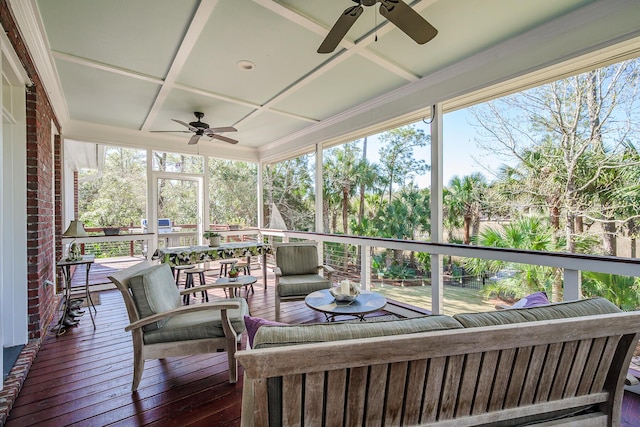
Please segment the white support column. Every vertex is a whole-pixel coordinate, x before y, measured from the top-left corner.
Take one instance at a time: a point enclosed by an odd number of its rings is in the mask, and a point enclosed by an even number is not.
[[[325,231],[323,227],[324,222],[323,219],[323,148],[321,142],[316,145],[315,182],[315,231],[321,233]],[[318,246],[318,253],[320,264],[324,264],[323,244],[319,243]]]
[[[581,299],[581,272],[577,270],[572,270],[565,268],[564,271],[564,277],[563,300],[566,301],[573,301]]]
[[[155,252],[158,246],[157,212],[157,179],[153,171],[153,154],[151,149],[147,149],[147,204],[146,209],[147,227],[147,231],[156,233],[156,238],[151,240],[147,248],[147,257],[150,259]]]
[[[199,244],[203,244],[203,237],[202,235],[205,230],[209,230],[211,225],[210,222],[210,185],[209,162],[209,157],[205,155],[204,158],[204,169],[202,185],[203,203],[201,215],[202,215],[202,222],[201,220],[202,227],[199,233],[198,240]]]
[[[442,149],[443,145],[442,118],[442,104],[436,104],[433,110],[433,117],[431,117],[431,241],[435,243],[439,243],[443,242],[443,198],[442,194],[443,190],[443,158]],[[444,310],[443,265],[443,260],[441,255],[435,254],[431,254],[431,261],[432,314],[443,314]]]
[[[360,281],[362,290],[370,290],[371,265],[370,246],[364,245],[360,245],[361,257],[361,277]]]
[[[264,228],[264,184],[263,179],[264,165],[261,161],[257,165],[257,227],[260,229]]]

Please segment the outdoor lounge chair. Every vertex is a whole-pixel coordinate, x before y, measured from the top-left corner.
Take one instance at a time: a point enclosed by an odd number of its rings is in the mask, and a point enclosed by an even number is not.
[[[131,323],[124,329],[132,333],[134,364],[132,391],[136,391],[140,382],[146,359],[153,359],[211,353],[223,350],[228,353],[229,383],[236,383],[238,378],[235,354],[240,337],[244,329],[244,316],[248,314],[248,306],[243,298],[226,299],[215,302],[181,306],[181,296],[205,289],[213,285],[189,288],[182,291],[178,290],[168,264],[156,264],[146,261],[110,275],[109,278],[121,291]]]
[[[303,300],[307,295],[318,290],[331,288],[333,269],[325,265],[319,265],[317,247],[315,243],[288,243],[276,245],[275,250],[276,267],[274,270],[276,283],[275,302],[275,312],[276,320],[280,319],[280,305],[281,301]],[[320,270],[327,272],[327,278],[319,274]]]

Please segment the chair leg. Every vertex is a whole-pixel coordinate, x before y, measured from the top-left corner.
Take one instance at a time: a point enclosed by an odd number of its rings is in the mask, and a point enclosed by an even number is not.
[[[206,283],[203,271],[202,273],[201,271],[199,274],[200,285],[203,286],[206,284]],[[206,290],[202,290],[204,291],[201,291],[202,297],[206,302],[209,302],[208,293]]]
[[[276,321],[279,321],[280,319],[280,300],[278,295],[277,294],[277,290],[276,288],[275,305],[275,315]]]
[[[141,354],[140,356],[134,357],[134,368],[132,388],[132,392],[135,392],[137,389],[141,380],[142,374],[144,369],[145,361]]]
[[[185,289],[187,289],[194,286],[193,279],[193,275],[189,273],[185,273],[187,274],[185,282]],[[190,294],[185,294],[183,297],[183,304],[188,305],[189,305],[191,296]]]

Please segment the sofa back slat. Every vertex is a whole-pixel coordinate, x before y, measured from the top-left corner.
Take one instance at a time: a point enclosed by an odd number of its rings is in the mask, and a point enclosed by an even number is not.
[[[327,389],[333,391],[327,394],[326,425],[343,425],[343,421],[345,414],[345,409],[344,407],[346,403],[344,399],[347,394],[346,388],[347,376],[347,369],[341,369],[343,370],[330,371],[327,376]]]
[[[609,372],[609,366],[615,363],[614,357],[618,349],[618,345],[620,341],[620,335],[616,335],[607,337],[607,341],[601,357],[599,366],[596,372],[591,389],[591,393],[598,392],[604,388]],[[626,362],[625,371],[625,378],[626,376],[626,371],[629,362]]]
[[[488,408],[490,393],[485,391],[490,390],[493,383],[495,368],[498,362],[499,356],[499,351],[489,351],[481,354],[482,358],[482,363],[476,390],[483,390],[483,392],[477,394],[474,401],[472,414],[475,415],[485,413]]]
[[[526,347],[517,349],[511,374],[507,390],[504,404],[504,408],[512,408],[518,406],[522,392],[528,373],[528,369],[531,359],[532,351],[532,347]]]
[[[407,386],[408,376],[409,362],[399,362],[390,366],[387,388],[386,411],[389,422],[389,425],[399,425],[402,418],[402,411],[404,406],[405,388]]]
[[[448,358],[443,384],[438,412],[441,419],[449,419],[454,417],[459,387],[463,371],[464,355],[457,355]]]
[[[348,403],[346,411],[345,420],[347,426],[362,426],[364,418],[365,404],[367,393],[366,387],[369,371],[368,367],[357,367],[350,370],[348,377],[348,384],[349,396],[351,399]]]
[[[425,390],[425,385],[427,374],[428,361],[426,359],[422,359],[411,362],[407,381],[407,388],[413,390]],[[405,396],[405,413],[404,417],[406,424],[413,425],[417,424],[420,418],[423,398],[422,393],[411,393]]]
[[[300,374],[297,374],[283,377],[282,386],[282,401],[286,403],[282,411],[283,425],[301,425],[302,415],[300,408],[302,408],[304,404],[302,400],[303,392],[303,387],[308,387],[311,383],[303,386],[304,376]]]
[[[385,389],[388,368],[388,364],[377,364],[370,367],[368,386],[366,386],[366,392],[367,398],[365,399],[366,405],[366,425],[378,425],[382,419],[384,407]]]
[[[435,421],[439,402],[440,393],[443,387],[444,375],[447,359],[446,357],[435,357],[427,360],[429,364],[427,376],[427,384],[423,398],[424,398],[422,417],[423,422]]]
[[[464,373],[461,381],[460,390],[460,398],[458,403],[456,412],[457,416],[466,416],[471,415],[472,405],[473,405],[476,393],[476,384],[478,383],[480,375],[482,359],[482,353],[474,353],[465,356],[465,362]]]
[[[304,425],[322,425],[322,418],[324,406],[324,395],[327,388],[325,382],[325,373],[321,372],[313,372],[305,375],[304,384]],[[296,424],[284,424],[287,425],[298,425]],[[333,394],[333,389],[329,391]]]
[[[592,340],[592,343],[590,351],[591,356],[587,362],[583,371],[577,391],[577,395],[583,395],[589,393],[593,384],[596,373],[600,364],[600,360],[606,344],[609,338],[598,338]]]
[[[531,361],[528,368],[527,374],[524,380],[520,397],[519,405],[526,405],[533,404],[541,375],[542,372],[545,366],[545,361],[548,350],[548,346],[537,346],[532,349],[531,357]]]

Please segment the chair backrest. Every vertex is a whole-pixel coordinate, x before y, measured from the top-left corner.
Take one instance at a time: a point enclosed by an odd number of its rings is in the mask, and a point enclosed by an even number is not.
[[[166,311],[180,306],[180,297],[168,265],[149,261],[148,260],[114,273],[108,277],[118,288],[121,292],[129,315],[129,320],[133,322],[154,313]],[[158,324],[145,329],[150,330],[163,326]]]
[[[290,243],[286,244],[277,245],[275,254],[276,260],[276,264],[281,270],[283,276],[310,274],[318,274],[318,257],[317,246],[312,243]]]

